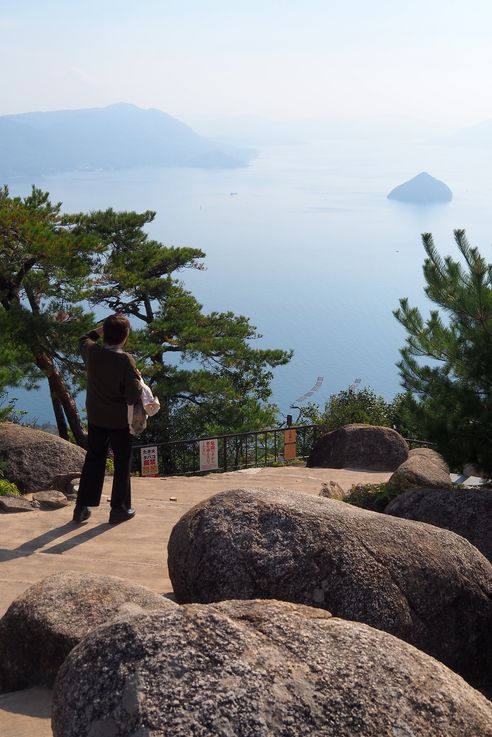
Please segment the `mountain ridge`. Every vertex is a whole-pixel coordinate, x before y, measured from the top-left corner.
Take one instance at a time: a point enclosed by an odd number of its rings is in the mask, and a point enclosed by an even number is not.
[[[0,174],[4,177],[48,174],[74,170],[119,169],[147,166],[188,166],[208,169],[246,167],[252,155],[252,151],[231,147],[225,147],[197,133],[185,123],[155,108],[143,109],[129,103],[120,102],[106,107],[32,112],[0,116]]]

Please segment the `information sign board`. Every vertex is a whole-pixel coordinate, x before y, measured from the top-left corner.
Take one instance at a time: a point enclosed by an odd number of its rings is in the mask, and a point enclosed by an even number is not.
[[[141,473],[142,477],[154,477],[159,475],[158,454],[157,446],[150,446],[141,448]]]
[[[218,469],[218,443],[216,438],[199,441],[200,471],[205,471]]]
[[[290,429],[284,431],[284,460],[287,461],[293,460],[296,458],[297,436],[296,430]]]

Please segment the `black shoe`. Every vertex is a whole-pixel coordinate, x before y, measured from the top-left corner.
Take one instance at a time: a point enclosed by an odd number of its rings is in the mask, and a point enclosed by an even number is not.
[[[80,505],[76,504],[74,511],[73,517],[73,521],[77,523],[81,523],[87,520],[91,516],[91,512],[87,506]]]
[[[132,519],[135,515],[135,509],[131,508],[119,507],[121,508],[117,508],[111,509],[109,519],[109,524],[117,524]]]

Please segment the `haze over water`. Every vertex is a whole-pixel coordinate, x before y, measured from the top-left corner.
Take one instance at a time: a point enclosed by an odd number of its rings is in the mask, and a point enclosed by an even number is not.
[[[352,137],[336,140],[263,146],[248,168],[210,171],[183,168],[126,170],[109,172],[81,172],[38,178],[35,184],[50,192],[53,200],[61,200],[66,211],[110,208],[158,211],[148,233],[168,245],[189,245],[206,251],[206,272],[182,272],[183,282],[203,304],[205,310],[231,311],[247,315],[263,335],[262,346],[295,349],[293,361],[275,371],[272,398],[286,415],[292,402],[323,376],[322,388],[311,398],[322,405],[329,395],[347,387],[356,378],[390,400],[400,389],[396,360],[405,335],[392,314],[400,297],[408,297],[411,304],[430,309],[423,292],[421,232],[432,232],[441,255],[457,255],[452,229],[465,228],[470,240],[490,262],[492,234],[489,213],[492,185],[490,177],[492,151],[417,143],[401,143],[380,137],[363,140]],[[455,197],[450,204],[422,207],[387,201],[386,196],[390,189],[424,170],[449,185]],[[20,400],[18,406],[42,422],[53,418],[46,390],[35,392],[11,391]],[[27,194],[32,181],[15,180],[9,183],[12,194]]]

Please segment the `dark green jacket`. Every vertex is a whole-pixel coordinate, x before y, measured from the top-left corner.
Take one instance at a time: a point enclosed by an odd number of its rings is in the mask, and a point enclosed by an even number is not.
[[[88,422],[99,427],[114,429],[122,429],[128,426],[127,405],[137,403],[141,395],[141,386],[134,359],[130,354],[122,351],[118,352],[104,347],[99,341],[99,335],[93,331],[79,338],[79,347],[87,369],[87,392],[86,405]]]

